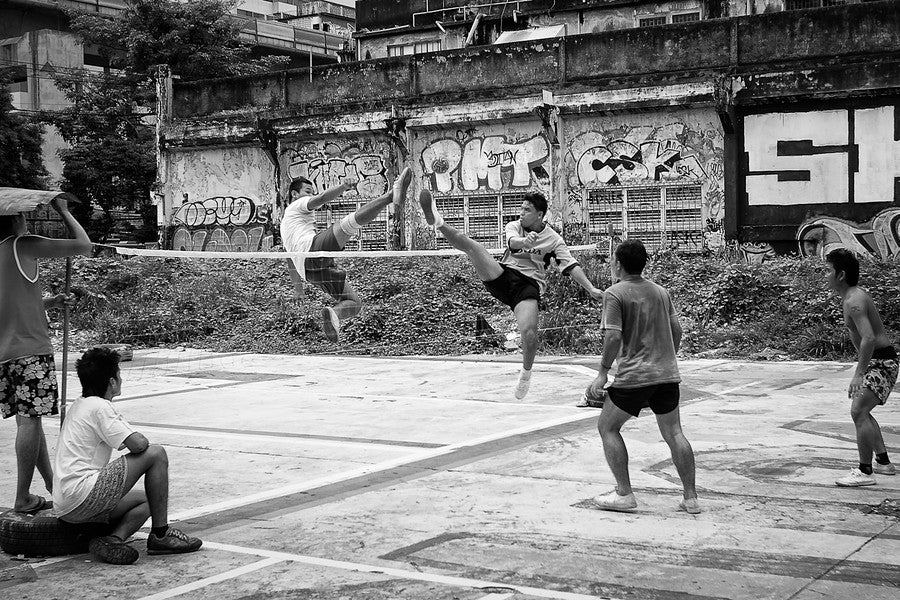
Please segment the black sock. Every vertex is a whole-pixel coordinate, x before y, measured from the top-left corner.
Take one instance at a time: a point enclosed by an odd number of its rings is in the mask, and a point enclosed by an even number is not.
[[[168,524],[160,527],[151,527],[151,533],[156,536],[160,538],[165,536],[168,530]],[[871,473],[871,467],[869,472]]]
[[[859,470],[863,473],[868,475],[872,475],[873,471],[873,469],[871,463],[867,464],[859,463]]]
[[[888,457],[887,451],[883,453],[877,454],[875,456],[876,462],[883,465],[890,464],[890,460]]]

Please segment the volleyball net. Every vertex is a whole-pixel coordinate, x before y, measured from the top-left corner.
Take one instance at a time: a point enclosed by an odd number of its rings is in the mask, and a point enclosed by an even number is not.
[[[196,351],[343,355],[441,355],[516,352],[518,332],[512,311],[489,295],[466,256],[455,250],[310,252],[296,255],[284,252],[221,252],[171,251],[110,247],[102,257],[75,259],[71,274],[71,289],[77,300],[71,314],[72,351],[98,344],[122,344],[137,348],[179,348]],[[541,313],[541,353],[592,354],[600,350],[600,303],[595,301],[575,282],[551,269]],[[329,341],[323,333],[322,308],[336,303],[324,290],[330,282],[314,286],[310,272],[302,285],[294,286],[287,263],[292,258],[333,259],[362,303],[361,313],[342,322],[339,342]],[[569,247],[590,280],[603,289],[610,284],[607,260],[594,245]],[[54,265],[42,275],[46,291],[59,291],[63,281],[62,265]],[[490,251],[499,258],[502,250]]]

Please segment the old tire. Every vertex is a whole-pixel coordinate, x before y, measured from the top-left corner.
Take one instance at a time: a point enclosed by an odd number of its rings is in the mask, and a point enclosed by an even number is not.
[[[56,518],[50,510],[41,511],[35,515],[27,515],[10,510],[0,515],[0,549],[9,554],[31,557],[42,557],[86,553],[90,538],[108,533],[109,526],[101,524],[92,524],[76,525],[63,522]]]

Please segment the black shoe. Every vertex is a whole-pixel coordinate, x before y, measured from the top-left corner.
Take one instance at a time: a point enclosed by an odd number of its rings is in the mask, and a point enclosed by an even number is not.
[[[161,555],[193,552],[199,550],[202,545],[202,541],[200,539],[188,536],[181,531],[170,526],[163,537],[159,537],[152,533],[148,536],[147,543],[147,550],[149,555]]]
[[[89,552],[102,561],[110,564],[123,565],[127,565],[135,563],[139,556],[139,552],[118,538],[113,536],[91,538],[89,545]]]

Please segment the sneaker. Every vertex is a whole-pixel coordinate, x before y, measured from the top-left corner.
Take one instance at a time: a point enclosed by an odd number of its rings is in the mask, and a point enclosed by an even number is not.
[[[430,226],[439,227],[443,224],[443,220],[437,209],[434,199],[430,191],[424,188],[420,193],[420,197],[419,199],[426,221]]]
[[[846,487],[855,487],[875,485],[876,481],[874,475],[866,474],[862,472],[859,468],[852,468],[846,477],[836,480],[835,482],[837,486]]]
[[[595,497],[594,501],[602,510],[621,511],[629,511],[633,510],[637,507],[637,503],[633,493],[623,496],[619,494],[616,489],[604,495]]]
[[[394,183],[392,191],[393,195],[392,202],[398,204],[404,199],[405,199],[408,188],[412,180],[412,171],[410,167],[405,167]]]
[[[138,551],[118,538],[113,536],[91,538],[89,545],[89,552],[100,560],[106,563],[120,565],[130,565],[137,561],[139,555]]]
[[[519,377],[514,393],[516,399],[523,399],[527,394],[529,390],[530,386],[530,375],[526,379],[520,371]]]
[[[888,476],[892,476],[896,475],[896,468],[892,463],[882,464],[875,462],[873,465],[873,469],[874,473]]]
[[[701,514],[701,509],[698,502],[698,499],[696,498],[684,499],[679,503],[679,509],[684,511],[690,514]]]
[[[335,343],[339,341],[340,321],[335,311],[330,307],[323,307],[322,311],[323,329],[327,339]]]
[[[147,550],[149,555],[162,555],[193,552],[199,550],[202,545],[202,541],[200,539],[188,536],[179,530],[171,527],[169,527],[165,535],[160,537],[150,533],[147,540]]]

